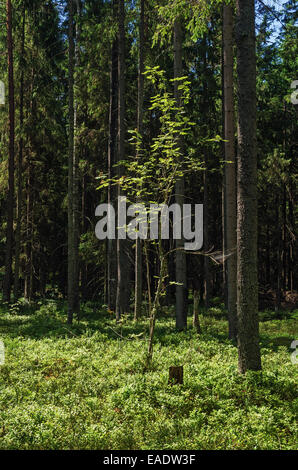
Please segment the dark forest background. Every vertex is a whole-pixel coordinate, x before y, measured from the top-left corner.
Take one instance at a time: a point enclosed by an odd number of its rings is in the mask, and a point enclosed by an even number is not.
[[[118,191],[111,183],[99,189],[100,178],[131,174],[135,169],[114,166],[116,162],[138,153],[130,141],[130,131],[137,129],[142,139],[142,147],[147,150],[161,134],[163,109],[152,109],[152,99],[158,92],[158,85],[142,75],[145,69],[156,67],[164,71],[164,85],[179,103],[181,93],[172,79],[187,76],[190,96],[183,110],[193,124],[180,145],[183,150],[202,171],[185,172],[179,190],[186,203],[204,203],[204,243],[202,256],[175,252],[175,241],[162,242],[164,251],[169,252],[160,308],[180,303],[175,315],[178,328],[185,326],[185,316],[194,301],[208,308],[216,298],[224,302],[231,316],[235,315],[237,274],[232,252],[236,247],[236,200],[237,128],[238,111],[236,47],[233,23],[237,13],[233,3],[168,1],[117,1],[91,0],[63,2],[46,0],[12,1],[12,15],[1,3],[0,70],[6,89],[6,104],[0,108],[0,270],[4,301],[26,298],[29,302],[44,297],[69,298],[68,321],[80,310],[79,305],[91,301],[106,305],[119,318],[124,313],[134,312],[136,318],[147,311],[157,289],[160,276],[160,253],[155,245],[142,246],[131,243],[121,246],[95,238],[95,209],[98,204],[114,200]],[[291,100],[291,84],[297,78],[297,1],[291,0],[277,7],[256,1],[256,85],[257,173],[255,183],[258,189],[257,212],[258,297],[260,309],[294,308],[297,298],[295,195],[297,172],[297,107]],[[174,190],[169,202],[178,201]],[[231,338],[236,335],[231,324]]]

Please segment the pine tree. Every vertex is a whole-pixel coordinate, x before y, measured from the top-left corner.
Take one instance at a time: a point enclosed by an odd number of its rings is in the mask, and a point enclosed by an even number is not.
[[[256,145],[256,63],[255,40],[255,17],[254,0],[236,0],[236,34],[237,56],[238,104],[238,147],[237,212],[237,277],[238,281],[237,302],[239,372],[244,373],[248,370],[261,370],[261,362],[259,340],[258,311],[257,247],[257,168]]]
[[[15,161],[14,163],[15,153],[14,149],[15,141],[15,112],[14,89],[13,37],[12,30],[12,7],[11,0],[7,0],[6,6],[7,12],[7,17],[6,21],[7,31],[8,63],[9,98],[9,152],[8,175],[8,186],[7,209],[6,247],[5,252],[5,274],[3,284],[3,299],[6,301],[10,301],[12,282],[12,268],[13,246],[13,231],[14,209],[14,177]]]

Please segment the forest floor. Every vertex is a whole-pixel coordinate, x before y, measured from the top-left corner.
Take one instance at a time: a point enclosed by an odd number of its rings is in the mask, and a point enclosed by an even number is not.
[[[34,309],[21,302],[9,307],[3,303],[0,307],[0,338],[5,344],[5,364],[0,366],[0,449],[191,449],[297,449],[297,365],[291,362],[291,343],[297,336],[298,311],[276,313],[268,311],[260,314],[260,326],[263,372],[239,376],[237,369],[237,349],[227,336],[227,324],[222,306],[213,307],[199,316],[203,332],[199,337],[191,327],[187,332],[176,333],[174,327],[173,311],[165,312],[157,322],[153,361],[149,370],[144,369],[148,320],[144,318],[136,325],[129,316],[125,317],[122,325],[115,325],[114,317],[105,310],[96,310],[92,304],[84,305],[82,319],[70,327],[65,323],[66,309],[62,302],[51,301],[41,302]],[[184,385],[168,386],[168,369],[174,365],[184,365]]]

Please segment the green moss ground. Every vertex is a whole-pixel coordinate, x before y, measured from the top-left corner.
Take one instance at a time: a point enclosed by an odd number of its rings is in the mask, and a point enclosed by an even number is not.
[[[0,368],[0,449],[203,449],[297,449],[297,364],[292,364],[290,345],[294,338],[298,339],[297,328],[297,312],[277,316],[269,311],[259,315],[262,320],[260,325],[263,373],[249,373],[244,377],[237,373],[237,349],[227,337],[227,325],[220,307],[211,309],[200,318],[204,334],[198,337],[192,329],[182,333],[175,332],[173,318],[169,312],[158,319],[153,362],[150,370],[144,371],[144,352],[146,347],[147,321],[142,319],[137,326],[127,317],[122,326],[116,326],[112,316],[86,305],[81,321],[70,327],[65,324],[65,307],[53,301],[39,306],[36,312],[19,305],[9,308],[3,304],[0,309],[0,338],[5,342],[6,362]],[[168,368],[172,365],[184,365],[184,384],[180,386],[168,386]]]

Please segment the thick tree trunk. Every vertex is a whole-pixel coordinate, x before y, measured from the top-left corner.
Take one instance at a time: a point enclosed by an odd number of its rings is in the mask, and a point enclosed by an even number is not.
[[[14,81],[13,58],[12,18],[12,9],[11,0],[7,0],[7,36],[8,58],[8,71],[9,93],[9,150],[8,173],[8,187],[7,210],[6,246],[5,253],[5,272],[3,284],[3,300],[10,301],[12,282],[12,266],[13,244],[13,226],[14,204],[14,149],[15,127],[15,115],[14,92]]]
[[[233,67],[234,58],[233,49],[233,7],[230,5],[223,5],[223,26],[224,72],[224,118],[225,124],[224,128],[225,150],[225,174],[224,178],[225,210],[225,250],[228,254],[236,248],[237,240],[237,235],[236,230],[237,226],[236,211],[236,180],[235,153],[234,134],[235,130],[234,117],[234,100]],[[228,301],[229,337],[236,340],[237,332],[237,308],[236,304],[237,296],[237,287],[236,283],[237,271],[237,262],[236,253],[229,256],[227,260],[227,277]]]
[[[183,239],[178,239],[176,242],[176,256],[175,254],[176,263],[175,267],[176,271],[176,329],[181,330],[187,328],[187,290],[186,267],[186,257],[185,252],[181,249],[184,244]],[[182,33],[181,20],[177,18],[174,25],[174,78],[178,78],[182,76]],[[183,213],[184,193],[185,193],[184,182],[184,178],[180,177],[177,181],[175,187],[175,200],[181,209],[181,213]],[[181,94],[179,88],[179,82],[175,80],[174,93],[177,104],[180,106],[181,102]],[[183,141],[181,136],[179,139],[178,146],[182,152],[183,147]]]
[[[238,138],[237,211],[237,272],[238,278],[237,301],[238,333],[238,363],[240,372],[244,373],[248,370],[261,370],[261,361],[259,343],[258,304],[257,253],[257,167],[256,144],[256,62],[255,39],[255,13],[254,0],[236,0],[237,17],[236,32],[237,56],[238,92]]]

